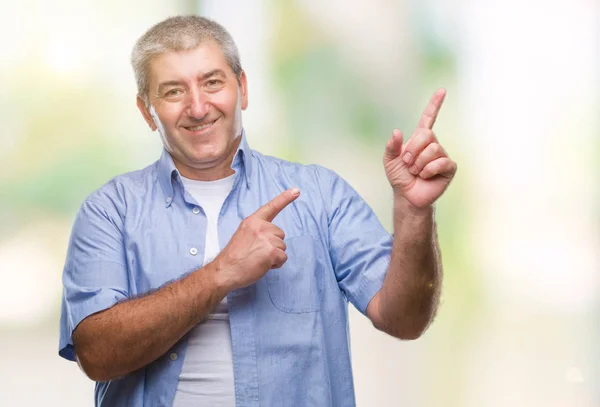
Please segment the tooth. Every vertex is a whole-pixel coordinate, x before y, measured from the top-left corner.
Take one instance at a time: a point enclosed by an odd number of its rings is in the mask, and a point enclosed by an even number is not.
[[[204,128],[210,127],[214,122],[214,121],[203,125],[191,127],[188,128],[192,131],[196,131],[200,130]]]

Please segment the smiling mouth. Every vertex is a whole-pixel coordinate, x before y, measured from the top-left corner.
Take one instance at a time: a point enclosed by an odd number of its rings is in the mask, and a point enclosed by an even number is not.
[[[212,121],[201,125],[190,127],[184,127],[186,130],[194,132],[203,130],[208,128],[212,126],[218,119],[216,119]]]

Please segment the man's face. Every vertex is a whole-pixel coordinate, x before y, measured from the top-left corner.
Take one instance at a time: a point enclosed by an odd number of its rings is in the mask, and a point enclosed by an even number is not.
[[[241,132],[241,111],[247,108],[247,87],[245,73],[241,75],[240,84],[228,64],[219,46],[211,41],[206,41],[193,50],[167,53],[153,59],[150,66],[149,91],[150,109],[146,107],[142,100],[138,96],[138,107],[153,130],[158,128],[165,147],[169,152],[182,175],[191,178],[210,180],[221,178],[231,173],[230,164],[239,143],[238,137]]]

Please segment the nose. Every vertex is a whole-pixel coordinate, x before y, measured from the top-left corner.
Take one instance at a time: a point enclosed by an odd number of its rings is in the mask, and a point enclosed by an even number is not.
[[[202,120],[209,112],[209,101],[207,96],[202,92],[198,90],[194,90],[188,94],[189,96],[187,110],[188,117],[198,120]]]

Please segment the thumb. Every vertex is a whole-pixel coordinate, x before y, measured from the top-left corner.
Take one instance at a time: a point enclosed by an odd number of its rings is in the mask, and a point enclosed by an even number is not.
[[[386,163],[394,159],[400,155],[402,151],[403,135],[401,131],[397,129],[394,129],[391,137],[386,144],[384,156],[384,162]]]

